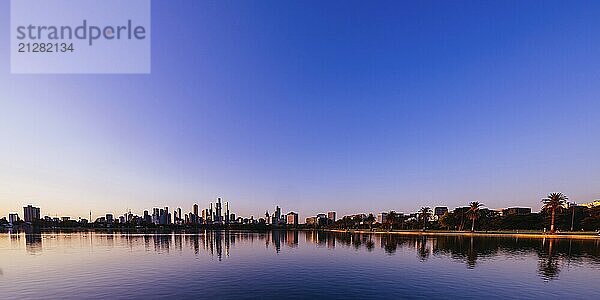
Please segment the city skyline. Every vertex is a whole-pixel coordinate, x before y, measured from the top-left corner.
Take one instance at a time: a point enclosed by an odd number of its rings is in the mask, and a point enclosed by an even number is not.
[[[217,223],[226,224],[236,219],[229,219],[230,215],[257,221],[262,218],[268,224],[277,224],[279,220],[289,220],[288,215],[293,214],[296,221],[322,215],[325,219],[336,220],[338,215],[338,208],[318,209],[313,213],[300,213],[292,208],[287,212],[276,205],[274,210],[267,209],[264,214],[239,214],[230,209],[230,202],[218,197],[214,202],[209,202],[209,206],[202,208],[195,202],[189,211],[181,206],[156,206],[139,209],[132,209],[128,208],[122,211],[106,209],[104,213],[95,214],[89,210],[89,218],[85,215],[51,214],[45,213],[40,215],[40,207],[32,204],[21,206],[25,212],[21,215],[19,210],[13,210],[4,215],[0,214],[0,219],[15,216],[26,221],[31,221],[31,217],[27,218],[27,211],[37,210],[37,218],[46,217],[55,218],[70,217],[74,220],[78,218],[94,222],[109,215],[116,220],[120,217],[128,215],[142,218],[146,222],[147,213],[152,219],[151,223],[158,224],[182,224],[197,223],[204,224],[209,220],[210,224]],[[431,208],[433,216],[441,216],[445,212],[455,209],[468,208],[469,202],[451,207],[443,203],[434,205],[424,204],[416,204],[418,208],[411,210],[395,210],[397,209],[355,211],[342,214],[339,216],[352,216],[360,214],[366,215],[371,214],[379,220],[390,211],[402,214],[418,214],[423,207]],[[537,206],[512,205],[501,207],[494,207],[481,203],[481,207],[492,211],[501,212],[508,210],[520,210],[525,209],[529,213],[533,212],[537,213],[543,210],[542,202]],[[584,202],[580,202],[570,199],[564,204],[568,206],[577,205],[591,207],[600,205],[600,199]],[[155,220],[155,216],[160,218],[164,209],[168,222]],[[271,221],[269,216],[277,216],[276,220]],[[131,220],[126,218],[127,223]]]
[[[422,204],[455,207],[477,200],[495,209],[515,205],[539,208],[539,199],[556,190],[583,204],[600,198],[598,188],[600,164],[599,118],[600,74],[600,40],[593,28],[600,28],[599,3],[569,3],[548,1],[479,3],[379,1],[375,3],[349,1],[345,3],[309,1],[284,3],[280,1],[174,3],[160,0],[152,4],[152,73],[147,75],[11,75],[8,58],[0,62],[0,210],[1,215],[20,210],[21,203],[34,203],[50,214],[82,216],[105,213],[106,207],[121,211],[151,207],[186,207],[220,197],[234,200],[239,214],[260,216],[270,206],[290,207],[304,216],[318,214],[331,207],[343,215],[359,211],[412,211]],[[9,1],[0,2],[0,24],[9,27]],[[0,31],[0,39],[9,40],[9,30]],[[2,47],[0,56],[10,57],[9,47]]]

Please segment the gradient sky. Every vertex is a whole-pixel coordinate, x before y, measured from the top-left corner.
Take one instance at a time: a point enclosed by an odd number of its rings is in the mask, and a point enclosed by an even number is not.
[[[196,201],[202,208],[218,196],[230,201],[232,210],[239,214],[260,216],[278,204],[286,211],[298,211],[302,217],[334,209],[341,215],[356,212],[415,211],[422,206],[446,205],[452,208],[477,200],[492,208],[519,205],[539,208],[539,199],[549,192],[560,191],[581,204],[600,197],[600,1],[231,1],[153,1],[152,24],[152,75],[10,75],[9,46],[0,49],[0,217],[31,203],[42,207],[42,215],[82,216],[124,212],[128,207],[137,213],[155,206],[183,207],[187,212]],[[0,1],[0,41],[9,41],[9,1]]]

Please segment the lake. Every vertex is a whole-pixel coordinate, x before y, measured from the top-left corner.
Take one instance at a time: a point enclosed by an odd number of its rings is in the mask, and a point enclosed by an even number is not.
[[[63,299],[102,298],[125,299],[150,298],[206,298],[229,299],[264,298],[327,298],[331,299],[366,298],[390,299],[403,298],[464,298],[469,299],[494,298],[541,298],[584,299],[600,298],[600,240],[506,238],[457,236],[408,236],[384,234],[358,234],[303,231],[244,232],[209,231],[190,234],[171,233],[163,234],[93,233],[0,234],[0,299]]]

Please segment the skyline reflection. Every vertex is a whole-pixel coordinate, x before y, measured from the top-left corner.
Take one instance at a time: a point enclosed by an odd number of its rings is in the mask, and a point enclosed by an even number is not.
[[[546,281],[557,279],[562,269],[571,265],[589,264],[595,267],[600,267],[600,241],[596,240],[501,238],[497,237],[451,236],[409,236],[393,234],[367,234],[314,231],[281,231],[262,232],[236,231],[204,231],[196,233],[125,233],[121,232],[107,233],[82,232],[74,233],[28,233],[20,232],[0,235],[0,249],[17,249],[24,248],[29,255],[41,255],[46,247],[56,248],[58,243],[63,246],[67,244],[85,244],[91,248],[109,248],[125,247],[133,251],[141,246],[145,252],[168,253],[190,251],[196,256],[207,255],[220,261],[226,260],[249,245],[264,245],[264,248],[278,254],[284,249],[294,249],[312,247],[331,249],[344,248],[367,253],[371,253],[379,249],[387,255],[393,256],[400,252],[413,252],[421,263],[434,258],[443,258],[463,263],[467,269],[475,269],[482,262],[502,256],[512,260],[531,256],[537,259],[539,277]],[[304,244],[299,243],[304,239]]]

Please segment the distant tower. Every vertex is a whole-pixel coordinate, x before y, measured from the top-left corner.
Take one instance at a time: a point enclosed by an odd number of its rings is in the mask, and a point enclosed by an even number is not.
[[[198,219],[198,206],[199,205],[195,204],[193,206],[193,216],[190,221],[193,223],[197,223]]]
[[[162,224],[170,224],[170,216],[169,209],[170,208],[166,207],[164,209],[164,223]]]
[[[182,211],[180,207],[178,208],[177,209],[177,217],[180,219],[178,220],[182,220]]]
[[[219,196],[216,206],[216,218],[215,218],[217,222],[221,222],[222,220],[222,208],[221,199]]]
[[[229,206],[229,202],[226,202],[225,205],[226,210],[225,213],[225,223],[229,223],[231,220],[230,221]]]

